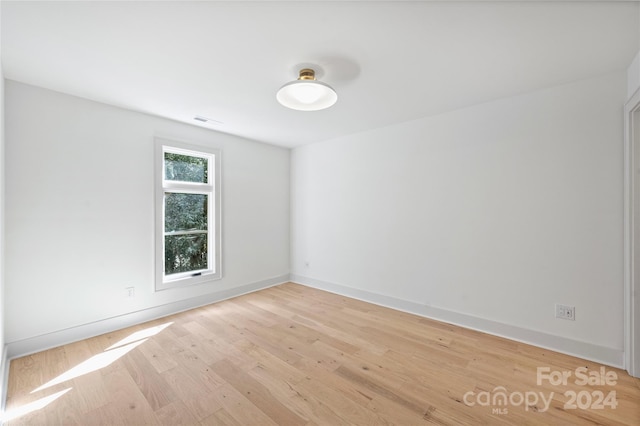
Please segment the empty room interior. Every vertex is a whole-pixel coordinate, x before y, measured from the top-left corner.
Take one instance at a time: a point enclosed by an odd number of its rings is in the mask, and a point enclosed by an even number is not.
[[[12,425],[317,425],[640,424],[640,274],[640,130],[640,3],[635,1],[4,1],[0,2],[0,423]]]

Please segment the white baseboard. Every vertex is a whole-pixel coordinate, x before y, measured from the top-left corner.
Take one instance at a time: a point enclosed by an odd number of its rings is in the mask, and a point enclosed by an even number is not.
[[[296,283],[345,296],[440,321],[456,325],[497,336],[547,349],[596,362],[618,368],[623,368],[624,362],[624,352],[620,350],[596,345],[567,338],[476,317],[469,315],[427,306],[414,302],[323,281],[291,273],[290,281]]]
[[[9,360],[48,349],[135,325],[177,313],[256,291],[284,283],[289,281],[289,274],[284,275],[205,295],[145,309],[53,332],[17,341],[7,342],[5,352],[5,359]],[[3,395],[2,401],[6,400]]]

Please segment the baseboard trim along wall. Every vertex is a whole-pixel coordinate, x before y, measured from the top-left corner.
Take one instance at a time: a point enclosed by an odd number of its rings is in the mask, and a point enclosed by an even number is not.
[[[401,311],[501,337],[547,349],[623,369],[624,351],[596,345],[502,323],[442,309],[423,305],[418,303],[324,281],[295,274],[291,274],[291,281],[299,284]]]
[[[284,283],[289,281],[289,274],[284,275],[196,297],[178,301],[133,312],[78,326],[17,341],[6,343],[5,358],[9,360],[81,340],[160,318],[242,295]]]

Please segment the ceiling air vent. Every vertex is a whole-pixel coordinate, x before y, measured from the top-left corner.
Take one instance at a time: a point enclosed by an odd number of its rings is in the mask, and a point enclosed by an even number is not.
[[[209,118],[201,116],[195,116],[193,119],[200,122],[204,123],[217,124],[224,124],[220,121]]]

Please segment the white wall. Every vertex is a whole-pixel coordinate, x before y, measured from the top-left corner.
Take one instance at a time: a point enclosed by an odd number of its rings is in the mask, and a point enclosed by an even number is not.
[[[512,325],[509,337],[525,341],[524,331],[541,332],[540,336],[557,336],[569,339],[565,351],[581,352],[579,341],[613,352],[613,363],[621,363],[623,340],[623,143],[622,108],[626,94],[626,74],[621,72],[427,118],[295,149],[292,154],[292,274],[296,281],[355,295],[380,295],[445,312],[459,313],[476,320],[479,329],[487,321]],[[555,302],[576,306],[576,321],[554,319]]]
[[[6,89],[6,296],[6,339],[9,343],[187,299],[195,298],[283,276],[287,279],[289,271],[289,150],[258,143],[212,131],[97,103],[7,80]],[[153,266],[154,260],[153,163],[154,135],[222,148],[222,192],[223,280],[197,286],[154,292]],[[135,286],[135,298],[125,299],[124,288]]]
[[[6,393],[6,386],[8,378],[8,366],[6,362],[5,339],[5,282],[4,277],[5,273],[4,260],[4,244],[5,238],[4,215],[4,193],[5,171],[5,163],[4,120],[4,78],[0,51],[0,411],[4,409],[4,405]]]

